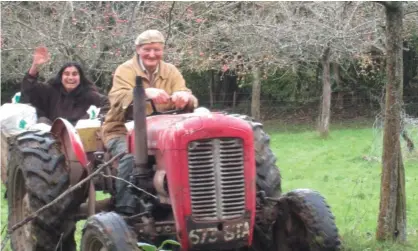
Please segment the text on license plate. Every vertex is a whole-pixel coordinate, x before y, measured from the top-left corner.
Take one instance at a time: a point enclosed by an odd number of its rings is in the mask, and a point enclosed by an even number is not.
[[[204,228],[198,229],[194,229],[189,232],[189,240],[193,245],[209,243],[221,242],[225,241],[226,242],[244,238],[249,236],[249,222],[241,222],[237,223],[225,225],[223,230],[220,230],[216,227]]]

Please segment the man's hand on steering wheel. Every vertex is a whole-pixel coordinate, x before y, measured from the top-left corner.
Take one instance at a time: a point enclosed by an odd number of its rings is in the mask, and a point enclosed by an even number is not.
[[[194,99],[194,95],[187,91],[177,91],[176,93],[175,91],[171,97],[171,99],[177,109],[182,109],[190,102]]]
[[[169,102],[170,98],[170,97],[164,90],[156,88],[146,88],[145,91],[146,95],[148,99],[152,99],[155,104],[165,104]]]
[[[177,91],[173,93],[171,97],[164,90],[156,88],[146,88],[145,91],[147,98],[152,100],[156,104],[166,104],[170,102],[170,99],[174,104],[177,110],[183,110],[187,105],[195,103],[197,99],[195,98],[193,94],[187,91]]]

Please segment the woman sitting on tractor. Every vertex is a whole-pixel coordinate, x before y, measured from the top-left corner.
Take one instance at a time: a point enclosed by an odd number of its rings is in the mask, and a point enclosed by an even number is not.
[[[101,108],[108,105],[108,100],[107,96],[100,94],[94,84],[87,79],[80,65],[74,62],[67,63],[61,67],[57,75],[49,80],[45,83],[38,82],[39,68],[50,60],[50,56],[46,47],[37,47],[33,56],[33,62],[31,67],[24,77],[21,86],[21,95],[22,103],[29,103],[35,107],[37,111],[38,121],[50,124],[58,117],[64,118],[74,125],[81,119],[88,119],[87,109],[92,105]]]

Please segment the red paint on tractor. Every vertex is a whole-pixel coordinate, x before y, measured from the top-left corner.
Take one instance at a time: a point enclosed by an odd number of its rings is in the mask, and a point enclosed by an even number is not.
[[[249,215],[250,220],[248,245],[251,245],[255,218],[256,179],[253,134],[251,126],[243,120],[219,113],[201,114],[189,113],[191,114],[173,115],[163,115],[147,117],[148,139],[148,152],[160,157],[157,161],[166,170],[171,202],[176,223],[176,229],[183,249],[188,250],[191,246],[188,236],[189,229],[187,227],[186,220],[191,218],[192,212],[190,198],[190,189],[188,173],[188,159],[187,154],[188,144],[190,141],[214,138],[231,137],[242,138],[244,146],[244,176],[246,199],[245,204],[245,208]],[[129,152],[134,153],[134,130],[130,130],[128,135],[129,139]]]
[[[51,128],[51,132],[59,139],[65,150],[66,160],[71,161],[78,161],[85,169],[88,164],[87,156],[86,156],[82,142],[75,128],[68,120],[61,118],[57,118],[53,123]]]

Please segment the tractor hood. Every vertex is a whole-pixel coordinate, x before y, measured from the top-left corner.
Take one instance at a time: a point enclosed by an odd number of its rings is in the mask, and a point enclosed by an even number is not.
[[[248,123],[244,120],[221,113],[211,112],[196,112],[194,113],[171,115],[160,115],[147,117],[147,135],[148,151],[150,155],[154,155],[156,151],[177,150],[186,150],[188,142],[198,139],[206,139],[218,137],[238,137],[244,140],[252,142],[252,129]],[[133,122],[127,122],[126,126],[128,130],[129,152],[133,153],[135,148],[134,141],[134,137]]]

